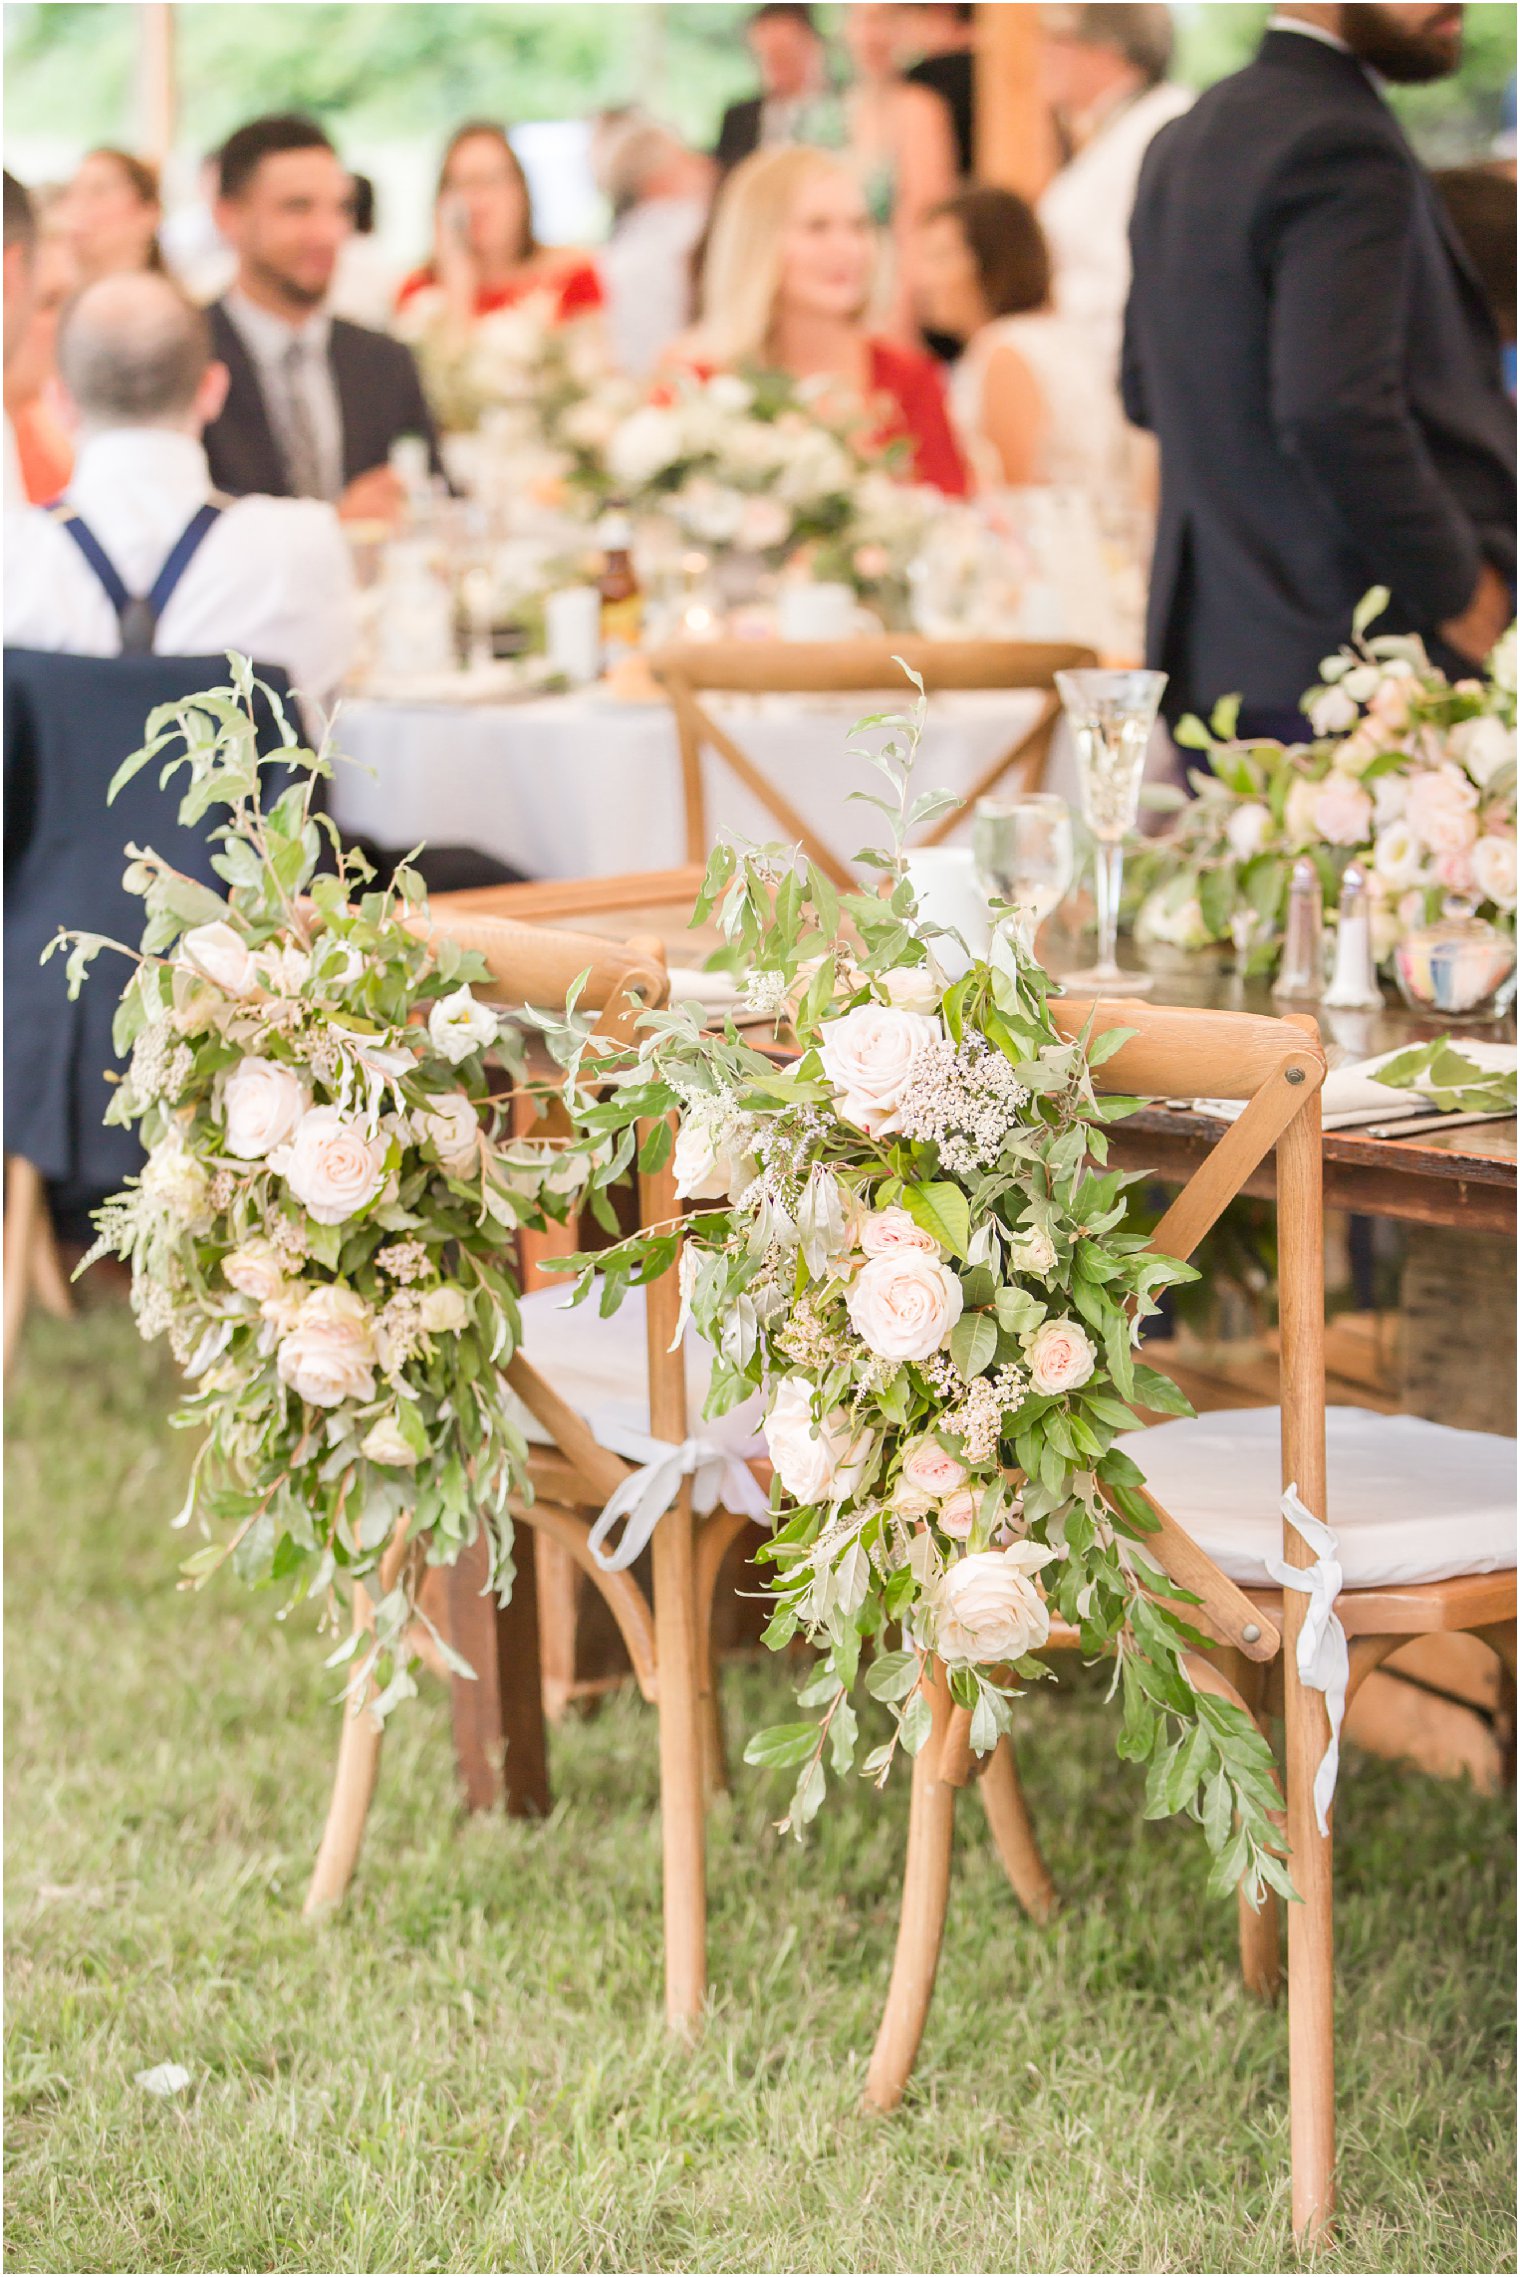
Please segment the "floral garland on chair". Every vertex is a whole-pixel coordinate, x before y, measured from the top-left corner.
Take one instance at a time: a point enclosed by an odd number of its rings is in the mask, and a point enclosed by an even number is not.
[[[1384,959],[1403,936],[1438,917],[1449,894],[1511,931],[1516,904],[1516,686],[1514,629],[1494,649],[1482,676],[1450,683],[1414,636],[1363,637],[1389,600],[1382,587],[1368,593],[1355,614],[1353,643],[1321,666],[1322,682],[1303,699],[1313,737],[1302,745],[1234,738],[1238,699],[1216,706],[1211,729],[1190,717],[1177,728],[1178,742],[1207,753],[1208,769],[1189,772],[1194,793],[1165,834],[1142,848],[1133,872],[1143,892],[1136,933],[1189,949],[1232,939],[1247,949],[1249,970],[1272,970],[1281,947],[1293,859],[1306,853],[1316,862],[1327,910],[1336,907],[1344,869],[1354,860],[1368,872],[1375,955]]]
[[[194,826],[216,807],[231,811],[211,832],[228,899],[133,847],[127,882],[147,913],[139,951],[90,933],[65,934],[71,997],[103,948],[135,959],[114,1023],[117,1049],[132,1054],[106,1120],[139,1129],[148,1154],[141,1176],[96,1213],[100,1236],[85,1263],[109,1251],[130,1262],[132,1306],[145,1339],[165,1335],[191,1389],[176,1422],[203,1434],[178,1526],[196,1518],[209,1538],[181,1567],[195,1589],[229,1561],[241,1580],[327,1605],[360,1582],[379,1600],[372,1633],[355,1631],[333,1654],[356,1705],[374,1681],[378,1716],[414,1691],[409,1640],[423,1564],[449,1564],[484,1531],[491,1584],[505,1600],[513,1581],[510,1497],[527,1492],[526,1447],[502,1371],[520,1335],[517,1291],[500,1255],[512,1230],[565,1212],[558,1161],[533,1140],[505,1138],[483,1055],[513,1047],[473,988],[488,975],[484,960],[426,932],[422,880],[403,865],[388,891],[366,891],[369,867],[339,844],[336,874],[317,875],[321,831],[311,793],[332,768],[328,752],[305,749],[268,688],[294,782],[267,810],[261,805],[252,666],[233,656],[233,685],[159,708],[110,790],[169,748],[166,772],[189,767],[179,820]],[[434,1630],[444,1661],[471,1673]]]
[[[791,1013],[801,1058],[786,1066],[747,1045],[732,1022],[715,1035],[688,1005],[644,1016],[641,1045],[593,1064],[612,1092],[585,1127],[599,1137],[677,1108],[676,1190],[700,1206],[683,1221],[682,1310],[714,1347],[710,1414],[763,1390],[774,1473],[770,1646],[806,1637],[820,1657],[799,1698],[809,1717],[752,1737],[746,1759],[798,1773],[784,1824],[799,1832],[858,1755],[857,1679],[887,1713],[887,1736],[867,1749],[859,1770],[881,1785],[900,1747],[914,1755],[930,1736],[929,1658],[938,1654],[982,1755],[1010,1728],[1017,1692],[1051,1672],[1037,1656],[1056,1615],[1078,1632],[1084,1656],[1112,1658],[1123,1709],[1119,1754],[1148,1764],[1147,1816],[1191,1811],[1215,1854],[1211,1887],[1289,1887],[1269,1815],[1278,1803],[1267,1745],[1241,1709],[1193,1689],[1182,1660],[1197,1639],[1144,1543],[1155,1528],[1138,1466],[1113,1443],[1140,1421],[1131,1407],[1189,1413],[1178,1389],[1135,1357],[1139,1326],[1163,1285],[1193,1276],[1126,1228],[1125,1174],[1106,1171],[1106,1126],[1135,1103],[1096,1095],[1091,1076],[1130,1031],[1063,1039],[1051,1017],[1044,974],[1003,928],[987,960],[948,982],[904,872],[906,832],[954,801],[910,791],[923,708],[912,717],[862,723],[893,734],[875,761],[888,777],[891,848],[862,855],[892,873],[890,896],[844,895],[788,848],[717,849],[696,914],[716,909],[755,1010]],[[670,1230],[655,1228],[575,1261],[578,1299],[599,1286],[603,1311],[671,1261]]]

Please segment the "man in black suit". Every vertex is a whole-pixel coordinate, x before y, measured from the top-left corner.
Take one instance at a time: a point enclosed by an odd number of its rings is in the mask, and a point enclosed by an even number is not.
[[[1304,732],[1297,701],[1349,630],[1354,603],[1375,582],[1391,588],[1392,606],[1377,629],[1420,632],[1446,667],[1469,672],[1502,632],[1512,610],[1516,506],[1513,414],[1502,388],[1496,332],[1480,285],[1374,77],[1410,84],[1447,75],[1461,58],[1461,7],[1360,5],[1280,7],[1253,64],[1209,90],[1150,144],[1130,228],[1134,275],[1125,323],[1124,388],[1128,415],[1159,438],[1162,492],[1147,627],[1148,661],[1171,674],[1167,711],[1207,711],[1223,694],[1241,693],[1247,733]]]
[[[425,438],[433,464],[438,464],[434,429],[413,357],[400,341],[331,316],[325,306],[339,253],[351,230],[351,179],[319,126],[299,116],[274,116],[255,121],[235,132],[221,151],[217,225],[238,256],[233,288],[210,311],[215,353],[231,378],[224,410],[203,434],[214,484],[228,493],[324,497],[346,518],[393,518],[402,506],[402,485],[387,464],[392,443],[406,434]]]
[[[749,17],[745,37],[761,77],[762,95],[730,106],[724,111],[714,155],[720,178],[762,146],[812,141],[835,142],[841,140],[842,120],[828,82],[826,53],[810,6],[787,0],[768,0]]]

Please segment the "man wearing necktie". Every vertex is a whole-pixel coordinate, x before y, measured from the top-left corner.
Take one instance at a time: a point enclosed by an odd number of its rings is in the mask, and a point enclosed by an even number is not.
[[[210,313],[217,356],[231,375],[226,406],[204,435],[214,481],[224,492],[314,497],[332,501],[345,519],[394,519],[403,503],[400,482],[387,464],[392,444],[403,435],[422,436],[437,468],[436,436],[413,358],[402,342],[332,316],[326,305],[339,253],[351,230],[351,181],[323,131],[310,120],[291,116],[260,119],[236,131],[221,152],[217,223],[239,258],[236,282]]]

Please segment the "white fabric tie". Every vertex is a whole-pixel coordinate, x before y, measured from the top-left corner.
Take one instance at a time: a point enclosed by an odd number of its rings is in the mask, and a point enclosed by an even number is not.
[[[690,1437],[678,1444],[619,1427],[597,1429],[597,1440],[610,1451],[641,1464],[614,1492],[590,1531],[589,1547],[600,1568],[609,1572],[624,1570],[633,1564],[648,1543],[661,1517],[674,1505],[685,1479],[692,1480],[692,1508],[703,1516],[721,1505],[762,1524],[769,1516],[769,1502],[744,1457],[710,1439]],[[609,1553],[602,1548],[619,1522],[626,1520],[616,1548]]]
[[[1349,1678],[1349,1651],[1345,1632],[1333,1608],[1343,1582],[1336,1537],[1303,1503],[1292,1483],[1282,1497],[1282,1515],[1317,1554],[1315,1565],[1304,1569],[1270,1557],[1265,1561],[1269,1574],[1281,1586],[1307,1594],[1308,1602],[1297,1640],[1296,1665],[1301,1682],[1325,1696],[1329,1727],[1329,1741],[1314,1778],[1313,1799],[1319,1833],[1329,1835],[1328,1815],[1337,1780],[1340,1736]]]

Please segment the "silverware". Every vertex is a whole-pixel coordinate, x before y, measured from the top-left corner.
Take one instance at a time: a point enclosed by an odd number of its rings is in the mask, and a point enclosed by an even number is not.
[[[1516,1110],[1512,1108],[1463,1112],[1449,1112],[1404,1118],[1398,1121],[1365,1127],[1363,1135],[1380,1140],[1394,1140],[1441,1130],[1467,1127],[1515,1119]]]

